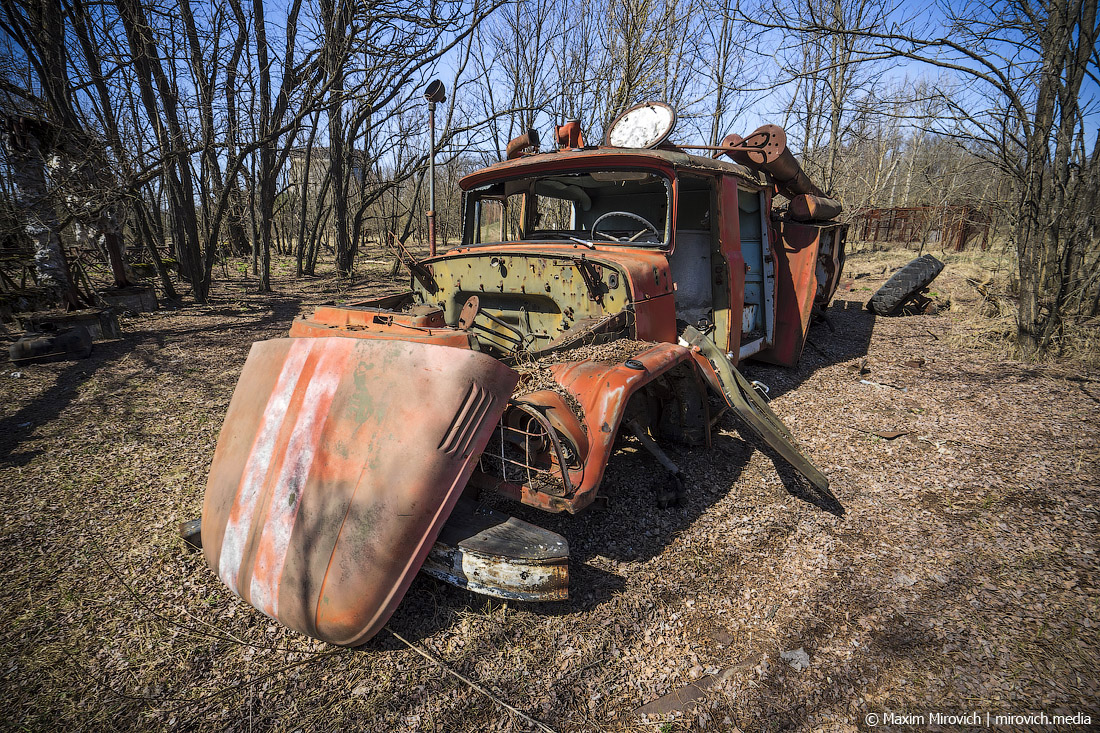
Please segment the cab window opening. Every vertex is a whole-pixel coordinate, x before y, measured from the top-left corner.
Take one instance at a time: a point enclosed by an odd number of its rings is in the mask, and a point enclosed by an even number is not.
[[[488,244],[509,241],[572,241],[578,239],[600,244],[619,244],[654,247],[668,246],[670,239],[670,216],[671,182],[663,176],[647,171],[594,171],[582,173],[547,174],[494,183],[467,193],[466,245]]]

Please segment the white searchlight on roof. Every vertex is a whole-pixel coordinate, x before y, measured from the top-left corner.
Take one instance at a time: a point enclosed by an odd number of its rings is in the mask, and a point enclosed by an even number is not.
[[[623,148],[654,148],[666,141],[674,129],[677,118],[674,109],[666,103],[650,101],[636,105],[622,112],[612,123],[608,129],[605,142],[609,146]]]

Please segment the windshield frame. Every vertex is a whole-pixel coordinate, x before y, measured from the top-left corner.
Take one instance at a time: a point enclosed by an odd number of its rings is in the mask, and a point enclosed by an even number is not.
[[[462,247],[477,247],[519,243],[530,244],[560,243],[575,246],[579,243],[592,246],[633,247],[655,250],[666,251],[672,248],[675,204],[675,174],[662,168],[636,165],[611,166],[601,165],[532,171],[496,179],[465,191],[462,200],[463,232]],[[546,179],[589,174],[644,173],[658,179],[665,187],[665,215],[661,223],[644,217],[655,226],[663,225],[662,241],[617,241],[591,236],[591,232],[583,229],[565,230],[543,230],[535,229],[516,238],[506,237],[490,241],[475,241],[480,230],[481,200],[501,201],[514,196],[522,201],[519,219],[524,227],[530,220],[529,208],[533,196],[555,197],[533,191],[535,182]],[[487,193],[493,188],[524,180],[533,182],[524,190],[505,196],[498,193]],[[538,232],[549,234],[560,232],[560,236],[527,237]],[[502,230],[508,213],[502,204],[501,219]],[[561,200],[570,200],[562,196]]]

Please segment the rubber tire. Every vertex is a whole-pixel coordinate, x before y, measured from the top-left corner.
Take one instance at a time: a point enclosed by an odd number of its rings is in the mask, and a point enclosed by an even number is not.
[[[181,522],[179,526],[179,532],[180,536],[189,547],[193,549],[202,549],[201,526],[201,518]]]
[[[944,268],[945,264],[928,254],[913,260],[896,272],[871,298],[867,304],[867,309],[877,315],[888,316],[896,314],[912,298],[918,294],[934,280]]]

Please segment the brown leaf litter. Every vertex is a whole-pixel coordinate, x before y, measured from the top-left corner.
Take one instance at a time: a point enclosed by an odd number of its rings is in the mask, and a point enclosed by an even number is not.
[[[515,514],[567,536],[572,549],[570,601],[541,606],[491,600],[418,577],[389,625],[449,667],[557,731],[745,730],[853,730],[867,713],[990,710],[1100,713],[1098,565],[1100,421],[1096,420],[1100,373],[1086,366],[1025,364],[995,356],[980,342],[951,345],[967,327],[956,301],[941,314],[877,320],[860,306],[889,274],[853,255],[846,266],[852,276],[828,312],[837,332],[818,324],[797,369],[745,364],[747,376],[770,384],[774,408],[829,479],[845,515],[826,513],[788,469],[779,469],[726,419],[710,450],[669,447],[691,493],[682,506],[660,511],[653,500],[662,473],[632,439],[624,441],[601,490],[607,500],[577,516],[550,515],[509,504]],[[528,730],[530,726],[384,633],[360,650],[340,649],[291,633],[234,597],[175,533],[178,521],[198,516],[212,452],[232,389],[252,340],[283,336],[298,311],[339,295],[325,279],[302,286],[287,280],[266,298],[223,284],[215,302],[125,320],[125,338],[101,344],[89,360],[0,369],[0,474],[5,510],[0,517],[0,666],[11,727],[435,731]],[[385,282],[354,295],[393,288]]]

